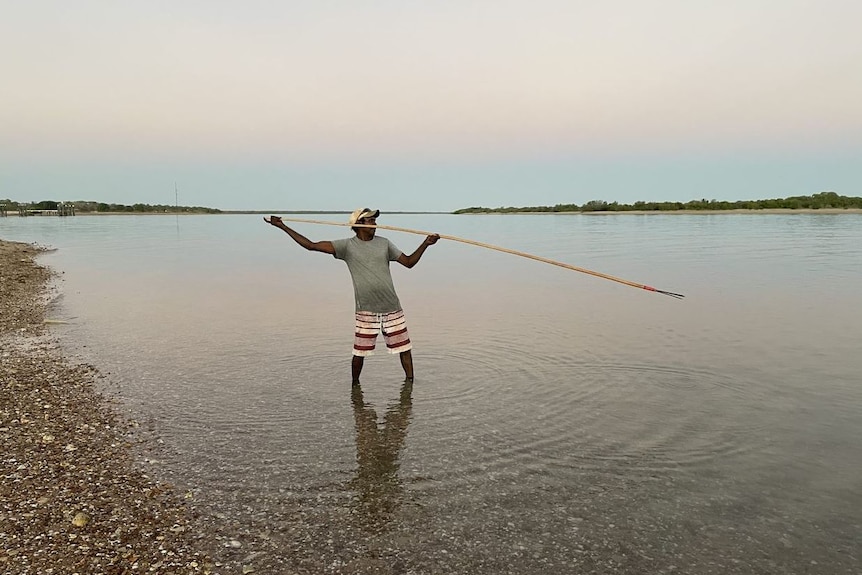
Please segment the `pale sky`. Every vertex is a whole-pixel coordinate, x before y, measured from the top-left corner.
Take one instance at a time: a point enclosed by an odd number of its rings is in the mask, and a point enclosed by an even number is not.
[[[637,1],[526,0],[522,1],[244,1],[0,0],[0,197],[16,200],[89,200],[122,203],[174,203],[176,183],[180,203],[230,209],[347,210],[366,205],[389,211],[449,211],[463,207],[581,204],[594,199],[619,202],[760,199],[832,191],[851,196],[862,195],[862,7],[859,0]]]

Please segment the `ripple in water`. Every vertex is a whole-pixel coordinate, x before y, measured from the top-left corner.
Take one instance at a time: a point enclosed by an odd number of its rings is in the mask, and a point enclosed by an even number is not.
[[[583,472],[648,476],[660,470],[699,472],[764,449],[767,439],[758,411],[765,393],[741,379],[711,370],[649,364],[588,363],[558,354],[535,352],[525,355],[513,341],[498,341],[495,346],[485,346],[469,352],[425,356],[430,383],[417,384],[418,439],[416,468],[432,480],[418,488],[439,488],[456,492],[456,487],[509,475],[544,475],[543,481],[567,482]]]

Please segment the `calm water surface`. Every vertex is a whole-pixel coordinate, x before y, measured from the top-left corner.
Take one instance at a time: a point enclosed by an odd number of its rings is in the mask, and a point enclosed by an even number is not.
[[[107,384],[142,427],[164,442],[141,461],[153,474],[176,483],[206,515],[222,573],[239,573],[245,564],[262,573],[862,573],[862,215],[637,215],[383,216],[379,223],[468,237],[687,295],[682,301],[518,257],[447,240],[432,246],[416,269],[392,268],[415,344],[416,384],[405,388],[397,359],[382,353],[367,359],[361,389],[351,391],[349,374],[353,301],[347,267],[329,256],[306,252],[255,216],[128,216],[0,219],[0,237],[58,247],[43,262],[63,272],[56,330],[71,351],[109,373]],[[343,237],[348,228],[296,224],[311,239]],[[381,231],[409,254],[422,237]]]

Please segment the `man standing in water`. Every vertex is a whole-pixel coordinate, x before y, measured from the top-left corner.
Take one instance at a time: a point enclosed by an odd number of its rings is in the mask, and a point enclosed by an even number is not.
[[[407,330],[404,314],[393,284],[389,266],[389,261],[396,261],[409,269],[417,264],[428,246],[435,244],[439,238],[438,234],[429,235],[411,255],[406,255],[385,238],[376,236],[376,228],[359,226],[375,226],[379,211],[363,208],[354,211],[348,220],[356,236],[339,240],[313,242],[284,224],[280,217],[274,215],[264,221],[283,230],[297,243],[305,249],[329,254],[346,262],[351,275],[355,297],[355,333],[352,363],[352,383],[358,385],[365,357],[373,353],[378,333],[382,332],[389,353],[398,353],[405,375],[405,382],[412,382],[414,377],[412,357],[412,346]]]

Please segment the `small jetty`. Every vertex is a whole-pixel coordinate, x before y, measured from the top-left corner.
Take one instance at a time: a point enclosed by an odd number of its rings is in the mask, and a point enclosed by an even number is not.
[[[20,217],[37,216],[58,216],[62,217],[75,215],[75,207],[73,203],[69,202],[61,202],[56,205],[56,208],[50,209],[46,209],[37,207],[33,204],[17,204],[17,212]],[[0,217],[7,217],[10,208],[7,204],[0,204]]]

